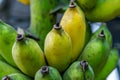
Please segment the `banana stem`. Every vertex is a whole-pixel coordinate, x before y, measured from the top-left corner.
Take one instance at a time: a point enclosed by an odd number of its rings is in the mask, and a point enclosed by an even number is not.
[[[43,66],[41,69],[41,73],[42,73],[44,77],[45,75],[45,74],[49,73],[49,69],[48,66]]]
[[[44,48],[44,40],[47,34],[52,28],[52,26],[55,22],[55,16],[49,14],[51,10],[55,8],[57,5],[57,0],[30,0],[30,7],[31,13],[30,11],[31,15],[31,21],[30,28],[29,28],[32,33],[33,34],[34,34],[39,37],[41,41],[39,42],[38,42],[42,49]]]
[[[84,78],[84,80],[88,80],[86,78],[86,74],[85,73],[88,68],[88,63],[87,62],[83,60],[83,62],[82,60],[80,64],[82,67]]]

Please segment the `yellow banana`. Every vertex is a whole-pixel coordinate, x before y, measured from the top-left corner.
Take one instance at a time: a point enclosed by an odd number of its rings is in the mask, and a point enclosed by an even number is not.
[[[18,2],[20,2],[26,5],[30,5],[30,0],[18,0]]]
[[[86,27],[86,23],[84,14],[82,10],[73,2],[71,0],[69,7],[65,12],[61,20],[61,23],[60,23],[63,28],[70,36],[72,40],[72,55],[71,62],[75,61],[77,59],[81,52],[85,44]]]

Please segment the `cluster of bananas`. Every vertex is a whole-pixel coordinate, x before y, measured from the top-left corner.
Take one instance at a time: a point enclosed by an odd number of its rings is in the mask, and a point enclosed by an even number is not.
[[[54,25],[52,29],[49,31],[45,37],[44,46],[44,50],[42,50],[40,45],[37,42],[39,39],[32,35],[25,32],[24,30],[20,29],[19,28],[17,32],[13,27],[1,21],[0,22],[0,79],[5,80],[105,80],[106,78],[112,71],[117,65],[119,57],[118,53],[118,49],[114,47],[112,47],[112,36],[105,23],[103,21],[100,27],[96,32],[92,33],[91,30],[90,26],[85,17],[86,13],[84,14],[83,10],[88,11],[90,16],[95,14],[92,14],[92,11],[94,11],[93,7],[95,5],[86,5],[86,7],[84,3],[85,0],[81,4],[82,0],[78,0],[79,5],[81,5],[81,9],[75,2],[71,0],[69,6],[65,12],[60,22]],[[92,20],[93,17],[87,17],[87,19]],[[102,3],[103,0],[98,0],[99,1]],[[89,3],[93,2],[92,3],[97,0],[92,0],[94,1]],[[106,0],[106,3],[108,3],[108,0]],[[92,7],[87,7],[87,6],[91,6]],[[86,0],[88,3],[89,1]],[[98,17],[101,18],[103,17]]]

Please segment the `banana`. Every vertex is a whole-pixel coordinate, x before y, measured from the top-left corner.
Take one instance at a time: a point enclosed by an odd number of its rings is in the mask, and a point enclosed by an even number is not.
[[[18,2],[20,2],[26,5],[30,5],[30,0],[18,0]]]
[[[87,10],[87,11],[91,10],[95,7],[97,0],[76,0],[78,4],[78,6],[80,6],[83,10]]]
[[[59,72],[56,68],[49,66],[43,66],[40,68],[41,69],[37,71],[35,75],[35,80],[62,80],[62,78]]]
[[[72,1],[71,0],[69,7],[65,12],[62,18],[60,23],[62,27],[70,36],[72,40],[72,55],[71,62],[75,61],[77,59],[81,52],[85,44],[86,27],[86,22],[84,14],[82,10]]]
[[[3,77],[2,80],[33,80],[33,79],[21,73],[11,73],[13,74],[9,74]]]
[[[87,62],[83,60],[81,61],[77,61],[73,62],[70,66],[65,72],[63,75],[63,80],[94,80],[94,72],[92,68],[88,63],[89,62]]]
[[[81,55],[78,59],[79,60],[86,60],[92,67],[96,75],[98,72],[99,72],[105,63],[104,63],[108,57],[109,52],[110,48],[110,47],[106,40],[105,39],[106,35],[105,37],[104,31],[101,31],[98,36],[99,37],[94,38],[94,39],[89,41],[87,45],[85,47]]]
[[[17,35],[17,34],[16,30],[11,26],[5,23],[1,20],[0,21],[0,49],[1,55],[7,62],[13,66],[17,66],[16,65],[12,57],[12,52],[11,54],[12,50],[12,48],[14,41],[15,43],[15,39]]]
[[[114,48],[113,47],[110,51],[110,53],[105,65],[104,66],[98,74],[96,75],[95,80],[105,80],[107,77],[117,66],[119,58],[119,54],[118,49]]]
[[[50,13],[50,11],[55,8],[58,2],[57,0],[43,0],[45,1],[41,0],[30,0],[30,9],[31,13],[30,11],[31,15],[31,21],[29,29],[31,32],[33,34],[39,37],[40,39],[40,41],[38,41],[39,45],[40,45],[42,50],[44,50],[44,41],[47,34],[52,28],[53,23],[54,25],[55,19],[55,14],[54,17]]]
[[[91,10],[87,11],[87,10],[83,13],[85,13],[87,19],[94,22],[104,22],[109,21],[115,18],[120,15],[120,7],[119,3],[120,5],[120,0],[113,0],[115,1],[111,0],[96,0],[97,2],[96,1],[96,6]],[[113,5],[115,6],[112,6]]]
[[[105,22],[101,22],[100,28],[95,32],[93,34],[91,38],[91,39],[95,39],[93,38],[97,37],[98,34],[103,30],[106,37],[105,38],[107,42],[108,42],[111,47],[112,47],[112,35],[108,28],[107,29],[107,24]]]
[[[0,78],[1,80],[3,76],[13,73],[21,73],[20,70],[19,70],[16,68],[15,68],[7,63],[3,61],[0,60]]]
[[[1,61],[5,61],[5,59],[1,56],[1,52],[0,55],[0,59]]]
[[[12,49],[12,55],[15,62],[18,67],[23,73],[32,77],[34,77],[34,76],[36,72],[41,66],[45,65],[45,61],[43,52],[36,41],[30,38],[27,38],[26,35],[25,37],[23,33],[18,31],[18,34],[16,38],[16,42],[14,42]]]
[[[58,71],[62,72],[67,68],[70,63],[72,51],[72,42],[70,37],[62,28],[59,24],[58,22],[57,24],[55,24],[53,28],[47,35],[45,41],[45,49],[44,47],[45,56],[49,65],[54,67],[58,69]]]

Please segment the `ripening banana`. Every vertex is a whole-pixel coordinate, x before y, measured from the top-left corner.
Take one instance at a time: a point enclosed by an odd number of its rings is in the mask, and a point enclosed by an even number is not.
[[[21,73],[12,73],[7,75],[6,75],[1,79],[4,80],[33,80],[33,79]]]
[[[5,62],[0,60],[0,80],[1,80],[3,76],[13,73],[21,73],[20,70],[17,69]]]
[[[16,65],[12,57],[12,48],[14,41],[15,43],[15,39],[17,35],[17,34],[16,30],[11,26],[5,23],[1,20],[0,21],[0,54],[7,62],[13,66],[17,66]]]
[[[110,53],[106,62],[104,66],[98,74],[96,75],[95,80],[106,80],[106,79],[111,72],[117,67],[119,58],[119,54],[118,49],[114,48],[113,47],[110,51]]]
[[[43,52],[40,47],[36,41],[30,38],[27,38],[23,33],[19,33],[18,31],[18,34],[16,38],[16,42],[15,40],[13,47],[12,48],[12,55],[15,62],[18,67],[23,73],[32,77],[34,77],[34,76],[36,72],[41,66],[45,65],[45,61]]]
[[[88,11],[87,10],[85,11],[84,12],[86,16],[86,17],[89,21],[98,22],[104,22],[109,21],[115,18],[120,15],[120,7],[119,3],[120,5],[120,0],[113,0],[115,1],[111,0],[96,0],[97,2],[96,1],[96,6],[94,6],[94,8]]]
[[[62,80],[62,78],[59,72],[56,68],[49,66],[43,66],[36,72],[35,76],[35,80]]]
[[[99,33],[103,30],[106,37],[105,38],[107,42],[108,42],[111,47],[112,47],[112,35],[108,28],[107,24],[103,22],[102,22],[99,29],[95,32],[93,34],[91,38],[92,39],[93,39],[98,36]]]
[[[54,67],[56,68],[61,72],[62,72],[69,66],[71,58],[72,48],[72,44],[70,36],[65,32],[59,24],[55,24],[53,28],[47,35],[45,39],[45,43],[44,47],[45,45],[44,50],[46,59],[49,65]]]
[[[105,63],[106,59],[107,60],[110,48],[110,47],[108,43],[105,38],[106,37],[104,33],[104,31],[101,31],[97,37],[92,40],[91,39],[85,47],[81,55],[78,59],[79,60],[86,60],[92,67],[96,75],[99,71],[100,71]]]
[[[72,55],[71,62],[75,61],[77,59],[81,52],[85,44],[86,27],[86,22],[84,14],[80,7],[79,7],[72,1],[71,0],[69,7],[65,12],[62,18],[60,23],[62,27],[70,36],[72,40]]]
[[[94,80],[94,72],[92,68],[89,64],[89,63],[83,60],[81,61],[77,61],[73,62],[70,66],[65,72],[63,75],[63,80]]]

